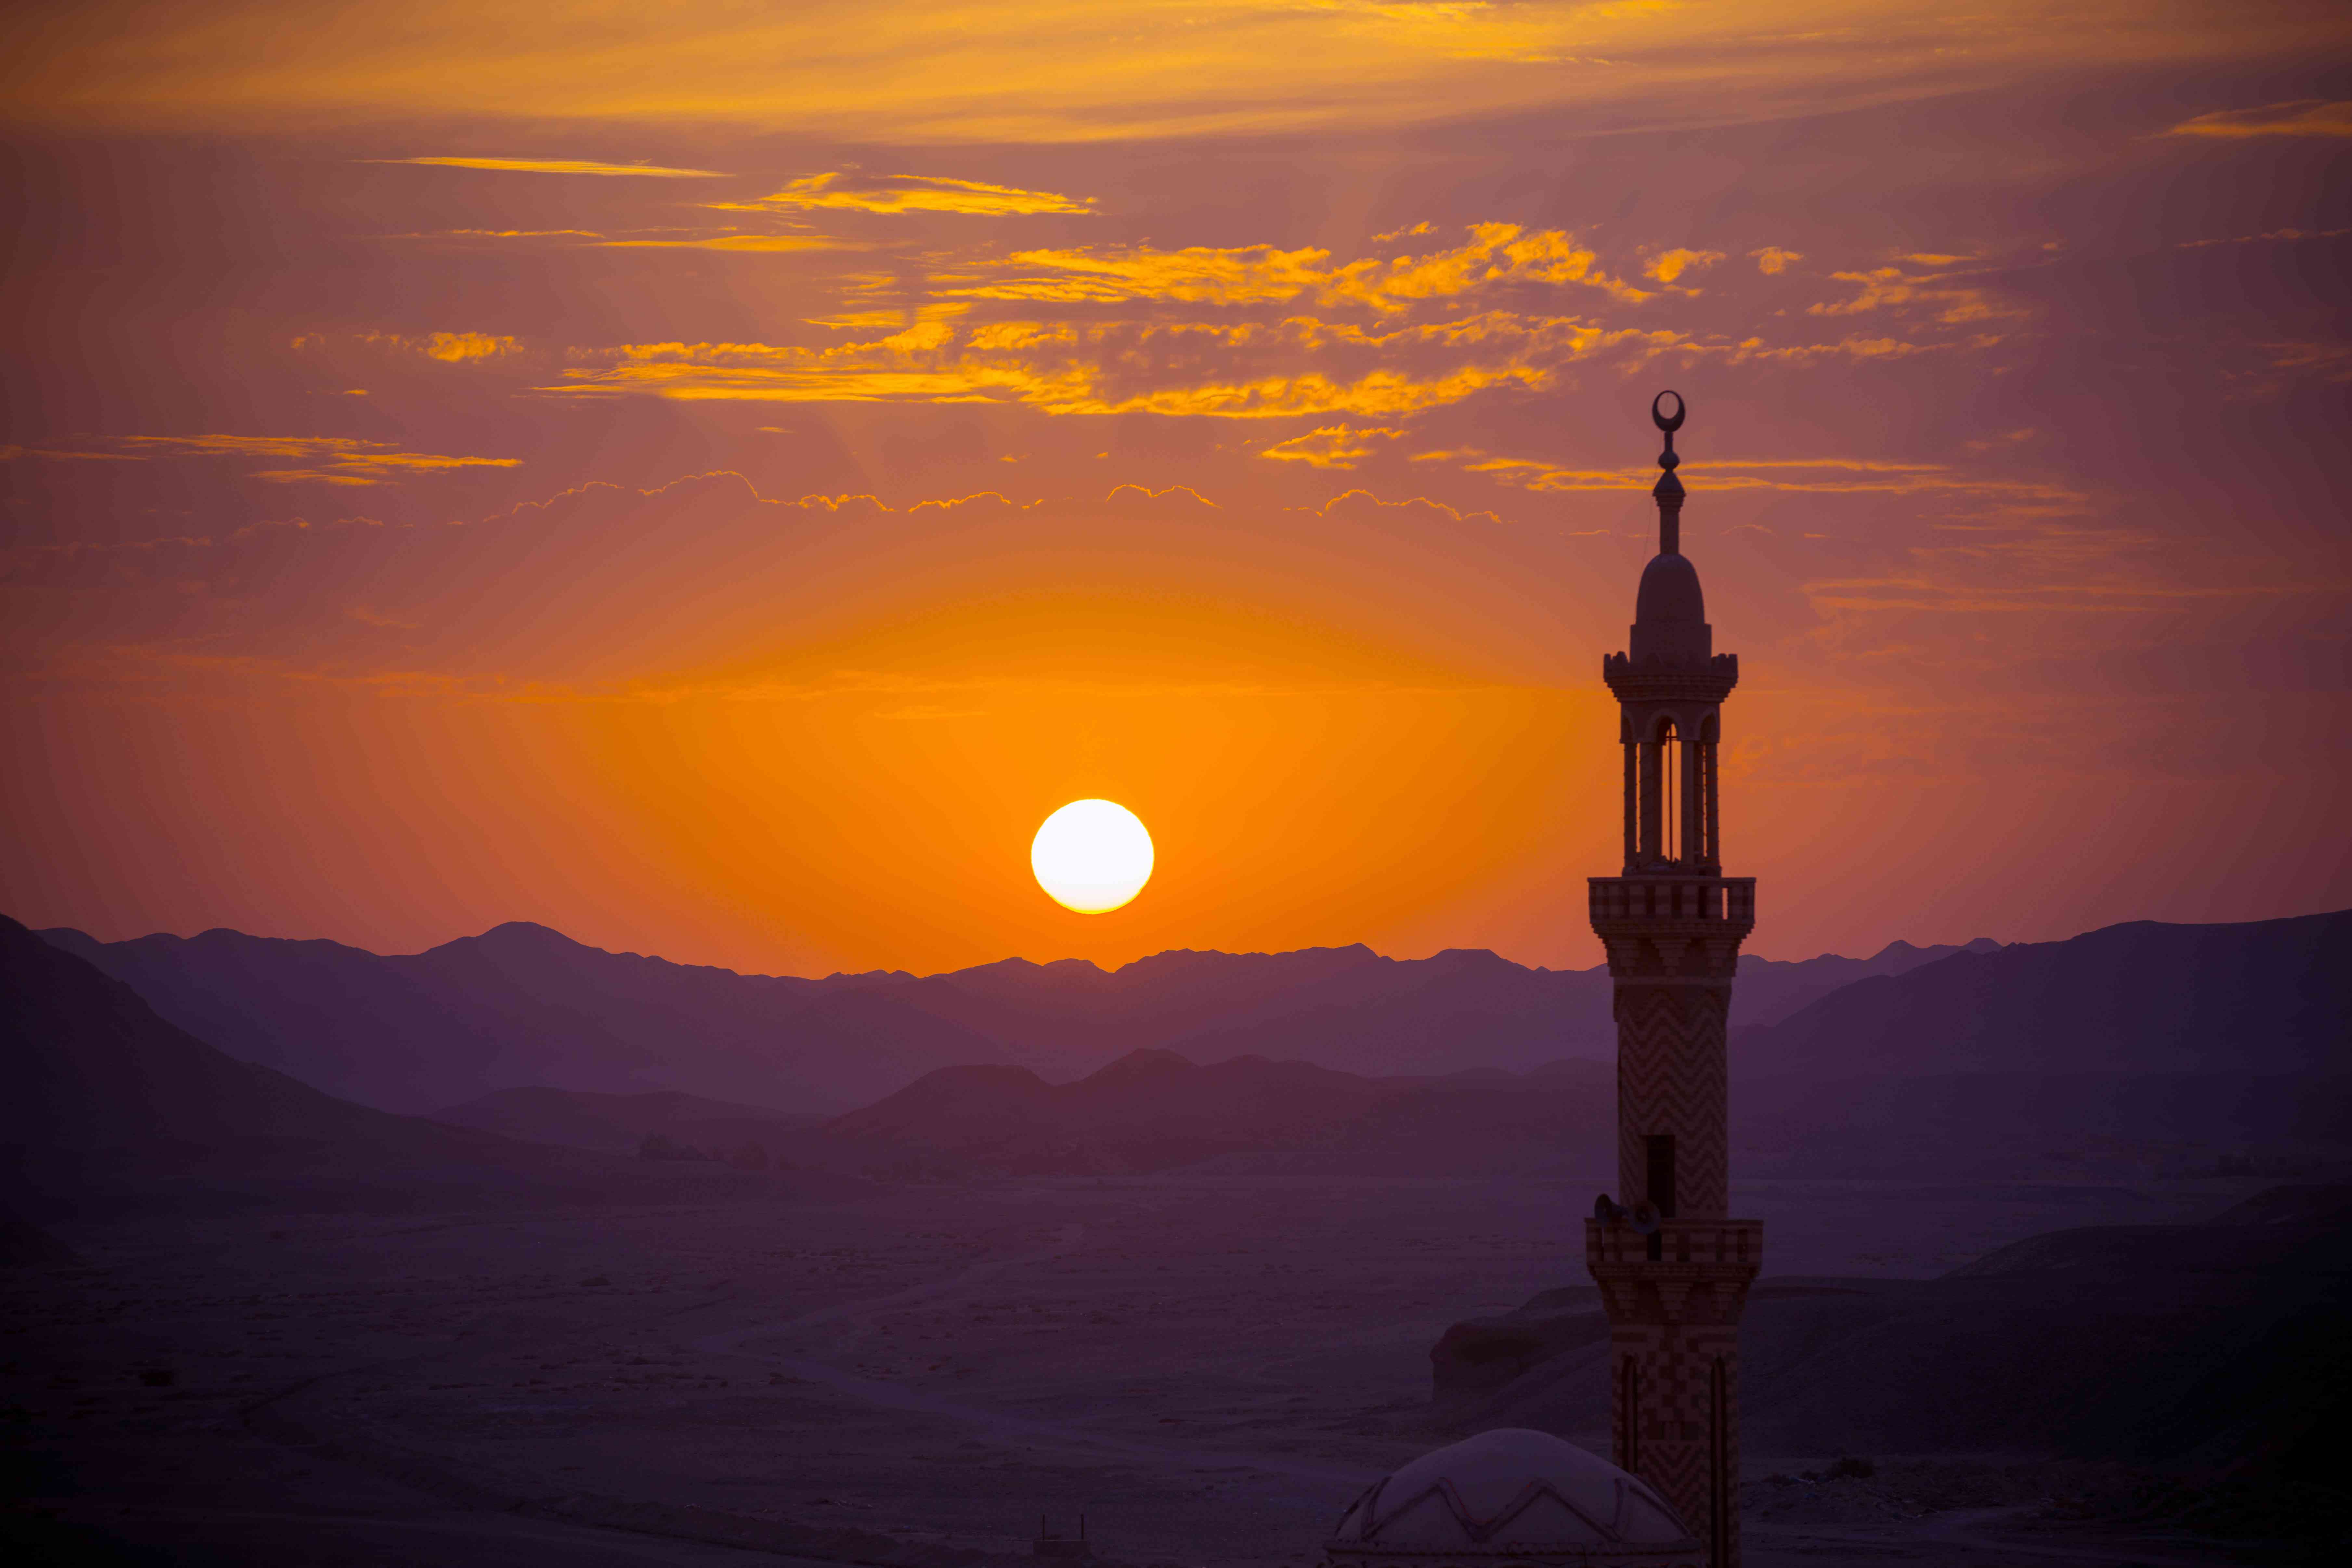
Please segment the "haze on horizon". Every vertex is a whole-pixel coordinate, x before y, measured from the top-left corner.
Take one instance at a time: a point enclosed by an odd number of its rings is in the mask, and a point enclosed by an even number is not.
[[[2243,921],[2352,905],[2343,811],[2352,548],[2346,518],[2352,25],[2334,7],[1995,4],[1956,19],[1851,0],[1765,5],[1121,5],[800,7],[783,23],[727,6],[402,5],[367,12],[250,0],[195,11],[47,5],[2,71],[17,240],[5,264],[0,738],[0,910],[108,939],[219,926],[407,952],[520,919],[600,945],[761,973],[950,969],[1014,954],[1118,963],[1167,948],[1487,947],[1525,964],[1592,965],[1581,879],[1614,869],[1618,756],[1599,657],[1620,647],[1653,533],[1651,393],[1686,393],[1685,540],[1743,681],[1726,716],[1727,858],[1762,886],[1755,952],[1780,959],[1937,942],[2049,940],[2124,920]],[[1050,811],[1094,796],[1133,808],[1159,852],[1146,892],[1098,917],[1057,908],[1029,875],[1029,840]]]

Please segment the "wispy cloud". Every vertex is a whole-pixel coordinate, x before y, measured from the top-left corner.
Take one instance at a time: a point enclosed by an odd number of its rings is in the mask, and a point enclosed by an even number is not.
[[[1725,259],[1725,253],[1675,247],[1659,253],[1647,260],[1643,268],[1644,275],[1664,285],[1672,285],[1686,272],[1703,269]]]
[[[247,477],[275,483],[316,482],[354,487],[393,482],[404,478],[474,468],[515,468],[521,459],[406,452],[391,444],[341,437],[262,437],[207,434],[189,437],[136,436],[115,437],[102,444],[115,450],[36,452],[29,455],[50,457],[105,456],[131,461],[176,457],[239,458],[305,465],[253,471]]]
[[[1806,308],[1809,315],[1837,316],[1915,307],[1928,310],[1938,323],[1952,325],[2014,318],[2026,314],[2021,307],[1999,299],[1985,289],[1953,281],[1959,275],[1944,269],[1913,273],[1895,265],[1861,271],[1832,272],[1832,279],[1855,285],[1857,292],[1844,300],[1817,302]],[[1902,258],[1915,265],[1941,269],[1972,258],[1945,256],[1916,255]]]
[[[2184,249],[2268,242],[2288,242],[2352,236],[2352,228],[2305,230],[2292,226],[2257,234],[2179,242],[2172,248]]]
[[[1397,439],[1406,434],[1402,429],[1340,425],[1321,427],[1268,447],[1259,455],[1265,458],[1302,462],[1318,468],[1351,469],[1374,449],[1374,442]]]
[[[346,341],[453,364],[496,360],[525,352],[523,342],[515,337],[468,331],[460,332],[442,331],[420,334],[367,331],[352,334]],[[289,346],[297,350],[328,346],[333,340],[327,334],[303,334],[291,339]]]
[[[756,235],[736,234],[712,237],[650,239],[608,239],[599,242],[602,248],[687,248],[727,252],[757,253],[781,253],[863,248],[851,242],[816,235]]]
[[[364,161],[378,163],[439,166],[488,171],[601,176],[631,176],[677,179],[728,178],[723,172],[667,167],[646,163],[617,163],[594,161],[553,159],[528,159],[450,155],[435,155]]]
[[[1695,489],[1917,495],[1931,493],[1965,494],[2002,501],[2079,504],[2084,500],[2078,491],[2041,481],[2000,479],[1958,473],[1945,465],[1841,458],[1686,460],[1680,470]],[[1496,456],[1469,448],[1418,454],[1413,461],[1452,461],[1468,472],[1484,474],[1498,482],[1538,492],[1621,491],[1646,490],[1656,481],[1655,468],[1645,465],[1601,469],[1572,468],[1537,459]]]
[[[2217,110],[2192,117],[2168,129],[2163,135],[2219,139],[2246,139],[2266,137],[2352,137],[2352,100],[2298,100],[2242,110]]]
[[[1130,300],[1235,305],[1286,302],[1310,297],[1322,305],[1354,304],[1390,313],[1418,301],[1453,298],[1484,287],[1507,285],[1589,286],[1632,303],[1650,297],[1601,269],[1596,253],[1563,230],[1528,231],[1516,224],[1473,224],[1466,245],[1418,256],[1333,264],[1330,251],[1318,248],[1283,250],[1269,245],[1232,247],[1030,250],[1016,253],[995,269],[1000,275],[941,291],[958,297],[1066,302]]]
[[[881,175],[882,184],[864,185],[843,184],[844,174],[822,172],[797,179],[766,196],[741,203],[723,202],[706,204],[723,210],[781,211],[809,209],[849,210],[877,214],[938,213],[978,216],[1092,215],[1094,197],[1074,198],[1061,194],[942,177],[917,175]]]
[[[1761,247],[1748,253],[1761,273],[1768,275],[1777,275],[1784,271],[1790,263],[1803,259],[1803,253],[1773,246]]]

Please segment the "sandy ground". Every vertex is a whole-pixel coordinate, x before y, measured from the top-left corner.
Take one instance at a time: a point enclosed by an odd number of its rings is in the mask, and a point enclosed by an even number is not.
[[[1427,1349],[1446,1325],[1581,1279],[1580,1222],[1598,1184],[1178,1176],[893,1189],[852,1203],[418,1217],[282,1215],[65,1229],[83,1264],[0,1274],[0,1391],[19,1500],[8,1526],[46,1553],[200,1563],[753,1563],[782,1556],[943,1567],[1028,1554],[1041,1512],[1066,1530],[1081,1511],[1106,1558],[1187,1568],[1306,1568],[1344,1504],[1374,1477],[1443,1439],[1429,1417]],[[1748,1563],[2182,1563],[2231,1561],[2209,1547],[2054,1521],[2031,1467],[1962,1486],[1948,1464],[1857,1482],[1796,1479],[1830,1456],[1748,1456]],[[1926,1277],[2016,1237],[2068,1226],[2203,1218],[2257,1184],[1973,1187],[1772,1182],[1744,1188],[1741,1208],[1766,1219],[1772,1273]],[[1606,1451],[1600,1410],[1583,1442]]]

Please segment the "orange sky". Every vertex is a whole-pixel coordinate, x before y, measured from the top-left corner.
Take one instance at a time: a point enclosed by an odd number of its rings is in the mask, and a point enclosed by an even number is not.
[[[514,918],[677,959],[789,973],[1361,942],[1400,955],[1485,945],[1527,963],[1591,964],[1580,879],[1614,869],[1616,753],[1599,656],[1620,647],[1652,531],[1650,394],[1687,394],[1685,539],[1744,679],[1726,714],[1729,869],[1763,879],[1755,951],[1783,958],[1912,941],[2047,939],[2120,919],[2241,920],[2352,904],[2343,794],[2352,561],[2347,529],[2352,32],[2336,7],[1993,4],[1956,19],[1885,5],[1262,3],[911,6],[41,6],[1,75],[17,223],[5,296],[0,910],[113,937],[222,925],[407,951]],[[1029,879],[1028,837],[1054,807],[1097,795],[1138,811],[1160,850],[1151,886],[1108,916],[1064,911]]]

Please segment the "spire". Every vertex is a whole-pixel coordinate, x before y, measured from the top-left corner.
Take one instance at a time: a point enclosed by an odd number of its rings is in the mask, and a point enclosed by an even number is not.
[[[1685,493],[1675,472],[1680,460],[1674,448],[1674,433],[1681,427],[1686,414],[1686,405],[1681,395],[1670,389],[1660,393],[1654,400],[1651,413],[1654,424],[1664,435],[1664,446],[1657,464],[1664,471],[1652,492],[1659,509],[1660,554],[1679,554],[1679,513]],[[1676,408],[1670,417],[1660,413],[1660,405],[1666,396],[1675,397]]]

